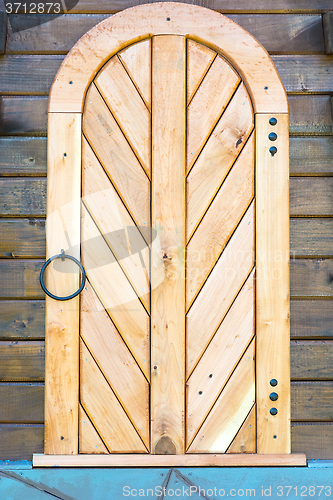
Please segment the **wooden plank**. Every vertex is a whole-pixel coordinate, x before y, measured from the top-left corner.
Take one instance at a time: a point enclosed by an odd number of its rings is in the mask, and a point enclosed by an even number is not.
[[[285,14],[281,15],[277,14],[260,14],[254,13],[250,15],[240,13],[228,15],[230,18],[252,34],[265,48],[269,53],[292,53],[299,54],[320,52],[324,52],[324,45],[322,19],[322,15],[309,15]]]
[[[43,14],[10,14],[9,19],[7,36],[6,51],[7,54],[17,54],[22,53],[35,54],[66,54],[80,38],[85,33],[108,16],[108,14],[76,14],[72,15],[64,14],[60,16]]]
[[[147,451],[123,409],[90,354],[84,343],[80,341],[80,398],[81,404],[110,452],[119,453],[144,453]]]
[[[187,104],[190,102],[194,94],[197,90],[211,65],[217,54],[206,46],[198,43],[193,40],[189,39],[187,41]]]
[[[0,426],[1,438],[1,457],[5,460],[32,460],[32,455],[39,450],[41,454],[43,450],[44,426],[39,424],[35,425],[17,425],[13,424],[7,425],[3,424]]]
[[[188,172],[196,160],[199,153],[203,147],[228,104],[240,82],[240,78],[233,68],[222,57],[218,56],[214,61],[196,93],[188,108],[187,125],[187,164],[186,168]]]
[[[333,218],[291,218],[290,223],[290,234],[291,256],[292,258],[296,256],[310,256],[314,257],[318,256],[333,256],[333,251],[331,238],[333,233]]]
[[[190,172],[187,178],[188,224],[189,228],[196,227],[197,224],[215,195],[233,163],[242,149],[253,128],[253,113],[249,97],[243,84],[241,84],[227,109],[218,123],[206,144],[193,168]],[[200,122],[193,125],[200,128]]]
[[[312,260],[308,259],[297,259],[290,262],[290,271],[291,279],[290,288],[292,297],[333,297],[333,285],[332,281],[333,267],[333,260],[327,259]]]
[[[81,296],[80,335],[93,356],[97,364],[134,426],[147,448],[149,448],[149,385],[127,347],[106,312],[101,310],[101,305],[88,282]]]
[[[187,453],[225,453],[235,437],[255,402],[255,341],[253,340],[243,356],[234,372],[231,376],[196,436],[187,450]]]
[[[14,300],[8,301],[0,301],[0,336],[1,340],[13,340],[36,339],[34,340],[44,339],[45,335],[45,301],[41,300],[40,301],[26,300],[22,301]]]
[[[35,261],[31,260],[11,260],[5,259],[0,261],[0,274],[2,285],[0,292],[0,298],[17,298],[40,299],[44,299],[45,295],[40,286],[39,279],[40,270],[44,262],[39,260]]]
[[[289,95],[288,98],[290,109],[290,121],[289,130],[291,135],[331,135],[333,131],[333,126],[330,99],[330,95]]]
[[[151,392],[151,448],[153,454],[182,454],[184,450],[184,435],[185,343],[185,211],[185,172],[186,68],[186,38],[175,36],[160,36],[153,39],[152,66],[153,71],[152,92],[152,227],[158,232],[152,246],[151,282],[151,315],[153,319],[151,333],[151,363],[152,369]]]
[[[256,115],[256,273],[256,329],[257,341],[256,364],[257,404],[257,453],[290,453],[290,404],[289,337],[290,333],[289,276],[289,218],[288,195],[289,168],[288,115],[275,115],[277,122],[276,126],[269,125],[269,115]],[[269,398],[271,387],[268,382],[275,377],[279,383],[279,400],[273,404],[278,410],[277,416],[269,414],[272,403]],[[269,152],[272,143],[267,136],[272,132],[277,134],[276,146],[279,152],[273,156]]]
[[[266,455],[252,454],[196,454],[174,455],[154,455],[148,454],[144,455],[124,454],[96,455],[79,455],[75,456],[67,455],[51,455],[33,454],[33,467],[109,467],[187,467],[206,467],[210,466],[214,467],[267,466],[274,466],[278,467],[289,466],[307,466],[305,454],[299,453],[293,454]]]
[[[0,131],[1,135],[32,135],[36,136],[41,135],[45,135],[47,124],[47,109],[48,101],[47,97],[22,97],[2,96],[0,101],[2,120],[1,119]]]
[[[198,429],[214,405],[220,393],[224,390],[229,378],[243,355],[254,335],[254,272],[249,277],[206,350],[197,365],[192,372],[186,383],[187,443],[191,442]]]
[[[0,174],[3,175],[38,175],[36,176],[46,175],[46,138],[25,137],[23,138],[10,137],[5,138],[0,138]]]
[[[0,215],[5,216],[27,216],[36,217],[45,216],[46,210],[46,180],[43,178],[0,178],[0,195],[1,199],[0,208]]]
[[[319,424],[300,424],[292,423],[292,449],[293,453],[297,453],[301,452],[306,454],[307,459],[333,459],[333,423]]]
[[[57,71],[65,56],[59,55],[44,56],[42,55],[29,55],[25,56],[15,55],[6,55],[0,59],[0,92],[3,94],[9,94],[13,95],[18,94],[25,95],[29,94],[40,95],[47,95],[49,91]]]
[[[333,137],[290,137],[290,174],[295,175],[304,174],[308,175],[333,174]]]
[[[287,92],[307,92],[323,93],[330,94],[333,83],[333,70],[330,56],[322,55],[273,55],[272,58],[276,66],[282,81]]]
[[[150,187],[149,180],[119,128],[94,85],[92,85],[88,92],[83,117],[83,130],[84,134],[123,201],[138,225],[142,226],[149,224],[149,197]]]
[[[237,434],[227,451],[227,453],[256,453],[256,417],[255,404]]]
[[[328,56],[328,54],[333,54],[333,12],[325,12],[323,16],[323,24],[325,43],[325,52]]]
[[[150,271],[149,250],[146,242],[127,211],[121,200],[90,147],[84,137],[82,143],[82,195],[85,206],[108,244],[114,256],[134,288],[148,312],[150,307],[150,299],[149,294],[150,288],[149,275]],[[149,235],[150,227],[144,227],[140,230]]]
[[[211,270],[248,207],[254,195],[254,135],[242,152],[200,223],[197,229],[187,246],[186,265],[186,294],[188,302],[192,300],[207,277]],[[190,225],[188,233],[192,230]]]
[[[151,40],[149,39],[132,45],[128,47],[123,51],[118,54],[120,61],[124,64],[125,68],[150,111],[151,109]]]
[[[115,56],[105,65],[95,80],[95,84],[113,115],[125,136],[148,175],[150,174],[150,143],[149,139],[150,125],[150,114],[135,86],[120,61],[118,57]],[[149,72],[150,66],[144,69]]]
[[[290,179],[290,215],[306,216],[311,215],[327,215],[325,216],[333,215],[333,177],[295,177]]]
[[[79,352],[78,342],[79,332],[79,297],[63,302],[46,297],[46,347],[45,398],[45,453],[78,453],[78,386]],[[81,185],[81,115],[69,113],[59,114],[49,114],[48,139],[48,156],[47,257],[58,254],[61,249],[69,250],[70,254],[80,260],[80,207]],[[69,268],[69,272],[59,272],[53,267],[49,266],[46,274],[47,286],[55,295],[66,296],[79,288],[79,268]]]
[[[0,383],[0,396],[2,403],[0,407],[0,421],[5,422],[18,423],[22,422],[27,423],[44,423],[44,385],[32,383],[22,383],[18,384],[10,383]]]
[[[331,313],[332,307],[332,303],[327,300],[291,300],[291,339],[332,338],[333,336],[333,318]]]
[[[4,54],[5,52],[6,46],[7,26],[7,13],[1,9],[0,14],[0,54]]]
[[[329,382],[292,382],[291,387],[291,412],[292,420],[297,421],[307,421],[311,420],[320,421],[333,421],[333,408],[332,404],[333,392],[333,381]]]
[[[44,341],[24,341],[8,342],[2,341],[0,344],[0,379],[2,382],[17,381],[44,381]]]
[[[0,233],[2,236],[0,243],[0,257],[44,258],[45,258],[45,219],[32,219],[4,219],[0,220]]]
[[[187,315],[186,360],[187,375],[195,365],[211,339],[248,276],[254,264],[254,208],[253,203],[246,213],[230,241],[194,302]]]
[[[333,378],[333,368],[332,364],[333,348],[333,343],[329,341],[292,341],[290,346],[291,352],[291,379],[296,380],[329,380]]]
[[[90,454],[107,454],[108,451],[96,430],[93,426],[89,418],[83,409],[81,405],[79,405],[79,453]]]

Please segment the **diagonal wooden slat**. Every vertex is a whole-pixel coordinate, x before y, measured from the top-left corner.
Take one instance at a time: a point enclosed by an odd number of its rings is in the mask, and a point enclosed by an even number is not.
[[[82,211],[82,260],[90,282],[103,305],[101,308],[105,308],[133,354],[137,362],[149,381],[149,317],[131,285],[111,252],[87,210],[83,206]]]
[[[108,454],[108,451],[104,444],[81,405],[79,405],[79,453],[88,454]]]
[[[252,137],[241,154],[199,225],[197,230],[187,246],[187,274],[186,287],[187,303],[191,302],[211,270],[226,244],[250,203],[254,195],[254,138]]]
[[[214,59],[218,54],[204,45],[194,41],[195,40],[188,39],[187,42],[187,103],[189,103],[199,86]]]
[[[99,74],[95,79],[95,84],[103,97],[122,130],[126,138],[131,145],[148,175],[150,174],[150,114],[135,86],[117,56],[113,57],[103,68]]]
[[[215,126],[237,87],[240,81],[239,77],[227,62],[222,57],[218,56],[213,63],[196,93],[188,108],[187,135],[187,171],[190,170],[199,153]]]
[[[96,364],[84,343],[80,340],[80,400],[82,405],[110,452],[129,453],[143,453],[148,452],[123,409]]]
[[[252,203],[243,218],[230,241],[204,285],[187,315],[186,358],[187,358],[186,369],[188,375],[206,347],[252,269],[254,261],[254,203]]]
[[[149,447],[149,385],[138,366],[105,310],[101,310],[101,304],[88,281],[81,295],[81,336],[94,358],[97,364],[113,390],[146,446]]]
[[[145,173],[98,91],[93,83],[87,93],[83,116],[83,132],[125,204],[129,210],[137,224],[141,226],[149,223],[150,204],[149,203],[150,183]]]
[[[250,342],[254,334],[254,272],[252,272],[223,321],[205,352],[187,382],[187,442],[190,442],[217,399],[220,393]]]
[[[225,453],[230,444],[233,440],[251,409],[255,401],[255,341],[253,340],[248,348],[239,364],[219,397],[210,413],[188,449],[187,453]]]
[[[188,227],[195,227],[209,205],[249,136],[253,128],[253,115],[251,103],[249,96],[243,84],[241,84],[222,117],[218,123],[194,166],[188,176],[187,198],[188,202]]]
[[[123,64],[144,100],[149,110],[151,110],[151,38],[132,45],[128,47],[117,55]]]
[[[82,193],[83,201],[94,221],[103,235],[116,259],[119,263],[148,312],[150,307],[149,298],[149,249],[145,240],[131,218],[129,214],[99,163],[94,153],[83,136],[82,147]],[[143,227],[142,230],[149,241],[150,227]]]
[[[254,405],[252,409],[242,425],[236,436],[229,447],[226,453],[256,453],[256,406]]]

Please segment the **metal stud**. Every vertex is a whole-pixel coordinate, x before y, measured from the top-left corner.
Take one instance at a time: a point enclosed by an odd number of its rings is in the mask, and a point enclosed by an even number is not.
[[[276,408],[271,408],[270,410],[270,414],[274,416],[277,415],[278,411]]]
[[[272,392],[269,397],[271,401],[275,401],[278,400],[278,394],[274,392]]]
[[[269,151],[273,157],[277,152],[277,148],[275,146],[271,146],[273,147],[269,148]]]
[[[271,379],[270,381],[270,385],[274,387],[278,385],[278,381],[275,379]]]
[[[271,132],[268,136],[269,140],[272,141],[276,141],[277,139],[277,134],[273,132]]]
[[[270,125],[275,126],[277,123],[277,119],[275,117],[271,117],[273,118],[270,118],[269,123]]]

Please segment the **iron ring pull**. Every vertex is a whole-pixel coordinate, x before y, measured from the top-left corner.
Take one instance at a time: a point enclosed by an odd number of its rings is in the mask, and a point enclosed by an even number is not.
[[[40,284],[44,292],[50,297],[56,300],[62,301],[66,301],[71,299],[77,296],[83,289],[85,285],[86,277],[86,273],[84,268],[82,264],[74,257],[70,255],[65,254],[64,250],[61,250],[61,253],[53,256],[46,261],[41,269],[40,276]],[[44,283],[44,273],[49,264],[53,261],[59,258],[63,260],[67,259],[71,260],[76,263],[79,267],[81,271],[82,275],[82,280],[81,285],[77,291],[70,295],[62,297],[52,294],[46,287]]]

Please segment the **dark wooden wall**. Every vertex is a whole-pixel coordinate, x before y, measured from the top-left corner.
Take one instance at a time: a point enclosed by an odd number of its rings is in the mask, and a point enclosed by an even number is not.
[[[290,146],[291,308],[292,440],[292,451],[306,453],[309,458],[333,459],[333,222],[333,127],[331,101],[333,93],[333,55],[324,54],[333,48],[331,27],[333,16],[325,15],[326,43],[324,39],[323,14],[333,7],[332,0],[208,0],[200,3],[226,14],[254,35],[272,55],[288,93],[290,106]],[[140,2],[132,0],[82,0],[70,14],[57,18],[47,16],[50,21],[24,31],[14,31],[11,26],[24,27],[29,22],[27,14],[11,16],[5,30],[5,14],[0,14],[0,50],[3,43],[5,55],[0,56],[0,239],[0,459],[31,459],[32,452],[43,452],[44,313],[44,297],[38,282],[39,272],[45,256],[46,168],[46,140],[48,92],[57,70],[65,55],[81,35],[110,14]]]

